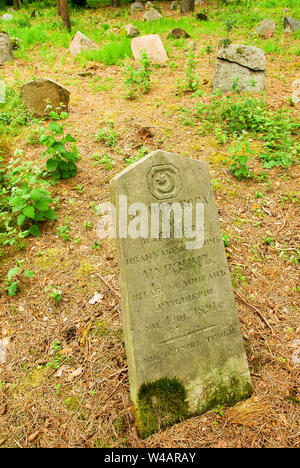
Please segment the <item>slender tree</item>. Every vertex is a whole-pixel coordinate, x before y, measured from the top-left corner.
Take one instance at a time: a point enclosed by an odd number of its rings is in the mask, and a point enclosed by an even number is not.
[[[181,13],[184,14],[188,13],[189,12],[194,12],[195,0],[181,0]]]
[[[60,8],[63,25],[69,31],[71,31],[71,25],[69,13],[68,4],[68,0],[60,0]]]
[[[60,0],[56,0],[57,8],[57,12],[60,17],[61,15],[61,13]]]
[[[20,5],[21,7],[20,2],[21,4],[20,0],[13,0],[13,7],[16,11],[19,10],[20,10]]]
[[[120,0],[112,0],[111,3],[113,7],[120,7],[121,5],[121,4]]]

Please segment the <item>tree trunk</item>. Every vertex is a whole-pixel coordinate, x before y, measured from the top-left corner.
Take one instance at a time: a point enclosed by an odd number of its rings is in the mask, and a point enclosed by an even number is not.
[[[13,7],[15,11],[16,9],[16,11],[20,10],[20,0],[13,0]]]
[[[189,12],[194,12],[195,0],[181,0],[181,13],[184,14],[188,13]]]
[[[56,0],[57,8],[57,13],[60,17],[61,15],[61,13],[60,0]]]
[[[60,7],[63,26],[69,30],[67,31],[71,31],[71,26],[69,13],[68,4],[68,0],[60,0]]]
[[[121,4],[120,0],[112,0],[112,2],[111,2],[113,7],[120,7],[121,5]]]

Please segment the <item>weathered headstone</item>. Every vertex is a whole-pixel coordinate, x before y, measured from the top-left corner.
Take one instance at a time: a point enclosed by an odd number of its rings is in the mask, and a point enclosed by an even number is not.
[[[238,86],[241,91],[248,91],[256,92],[264,90],[265,86],[266,72],[266,62],[264,52],[260,49],[252,46],[232,44],[219,50],[216,63],[215,73],[213,81],[213,90],[216,91],[218,89],[223,92],[228,92],[232,90],[232,86],[238,77]]]
[[[176,11],[178,8],[178,3],[177,1],[173,1],[170,6],[170,10],[172,11]]]
[[[292,98],[291,98],[294,105],[296,105],[300,103],[300,79],[296,79],[292,84],[293,93],[292,94]]]
[[[134,25],[130,24],[126,25],[124,27],[126,31],[126,36],[129,37],[137,37],[140,33],[140,31]]]
[[[49,103],[52,107],[52,111],[63,110],[68,110],[70,96],[70,92],[59,84],[51,80],[45,78],[41,78],[27,83],[21,87],[21,95],[24,103],[29,111],[36,117],[41,118],[45,116],[45,108]]]
[[[300,21],[296,20],[291,17],[287,16],[285,16],[284,19],[284,32],[294,32],[298,30],[300,30]]]
[[[134,11],[144,11],[144,5],[140,2],[135,2],[131,4],[131,10]]]
[[[276,26],[275,22],[273,20],[269,19],[266,19],[262,21],[255,29],[256,34],[266,39],[272,37],[274,33]]]
[[[149,8],[144,14],[144,20],[148,22],[151,21],[155,21],[163,17],[162,16],[155,8]]]
[[[190,416],[204,412],[218,405],[231,405],[250,396],[252,391],[248,365],[241,334],[216,206],[206,163],[158,150],[153,152],[122,172],[111,181],[111,200],[116,209],[117,248],[120,268],[120,282],[124,331],[129,370],[131,399],[140,436],[144,438],[155,432]],[[187,227],[186,206],[192,207],[194,215],[190,225],[199,235],[199,242],[189,244],[187,240],[193,238]],[[173,228],[167,229],[155,223],[160,209],[174,221]],[[204,223],[199,224],[198,207],[200,213],[204,213]],[[143,225],[141,237],[137,237],[141,226]]]
[[[183,38],[189,38],[191,37],[184,29],[180,28],[173,28],[170,32],[167,37],[168,39],[170,38],[174,38],[178,39]]]
[[[75,35],[70,44],[69,48],[72,55],[76,55],[81,53],[83,51],[96,49],[97,45],[91,40],[84,35],[84,34],[79,31],[77,31]]]
[[[151,60],[155,63],[161,64],[165,64],[168,59],[168,57],[160,37],[156,34],[147,35],[134,38],[131,42],[131,47],[135,60],[140,60],[141,55],[141,51],[145,51]]]
[[[13,20],[13,16],[10,14],[4,14],[1,18],[2,21],[11,21]]]
[[[10,38],[8,34],[4,32],[0,32],[0,64],[4,63],[13,59],[13,46],[11,42]]]

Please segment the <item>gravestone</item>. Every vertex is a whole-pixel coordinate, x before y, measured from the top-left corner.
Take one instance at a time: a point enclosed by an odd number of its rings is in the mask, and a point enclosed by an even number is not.
[[[262,37],[266,39],[272,37],[274,33],[276,26],[275,22],[273,20],[269,19],[264,19],[255,29],[255,33]]]
[[[149,8],[144,14],[144,20],[148,22],[151,21],[155,21],[161,18],[162,18],[162,16],[159,12],[159,11],[154,8]]]
[[[140,2],[136,2],[132,4],[131,5],[131,10],[134,11],[144,11],[144,5]]]
[[[160,37],[156,34],[147,35],[141,36],[134,38],[131,42],[131,47],[135,60],[140,60],[141,56],[141,51],[145,51],[152,62],[160,64],[165,64],[168,59],[168,57]]]
[[[177,39],[184,38],[189,38],[191,37],[184,29],[180,28],[173,28],[170,32],[167,37],[167,39],[173,38]]]
[[[1,18],[2,21],[11,21],[13,20],[13,16],[10,14],[4,14]]]
[[[298,30],[300,30],[300,21],[296,20],[291,17],[287,16],[285,16],[284,19],[284,32],[294,32]]]
[[[300,103],[300,79],[296,79],[292,84],[293,93],[292,94],[292,98],[291,98],[294,105],[296,105]]]
[[[238,86],[240,91],[255,92],[261,91],[265,89],[266,71],[266,61],[264,51],[253,46],[232,44],[228,46],[221,48],[218,52],[213,83],[213,89],[214,93],[218,89],[223,92],[228,92],[232,90],[232,87],[236,79],[238,79]]]
[[[83,51],[92,50],[97,48],[97,46],[93,41],[88,38],[82,33],[79,31],[77,31],[74,37],[71,42],[69,47],[71,54],[75,56],[75,55],[79,54]]]
[[[67,111],[69,106],[70,92],[59,84],[51,80],[45,78],[41,78],[27,83],[21,87],[21,97],[28,110],[36,117],[40,118],[45,117],[45,109],[48,103],[52,106],[52,110],[57,112],[63,110]]]
[[[131,400],[133,404],[136,422],[140,436],[144,438],[157,431],[188,417],[204,412],[219,405],[231,405],[250,396],[252,389],[247,361],[242,339],[214,196],[206,163],[158,150],[138,161],[111,180],[111,200],[116,209],[116,241],[120,271],[120,283],[124,332],[129,370]],[[189,230],[180,229],[188,206],[192,206],[194,220],[190,225],[199,236],[196,242],[189,243],[192,238]],[[161,207],[175,221],[169,232],[165,225],[155,224],[155,219]],[[148,227],[144,221],[142,237],[138,237],[142,215],[143,221],[148,218]],[[200,215],[204,211],[204,224],[197,224],[200,218],[197,214],[198,206]],[[174,203],[174,215],[169,207]],[[127,225],[130,236],[126,235]]]
[[[13,46],[11,42],[10,38],[8,34],[4,32],[0,32],[0,64],[4,63],[13,59]]]
[[[140,31],[133,25],[131,24],[127,24],[129,25],[125,25],[124,28],[126,32],[126,36],[131,38],[136,37],[140,34]]]

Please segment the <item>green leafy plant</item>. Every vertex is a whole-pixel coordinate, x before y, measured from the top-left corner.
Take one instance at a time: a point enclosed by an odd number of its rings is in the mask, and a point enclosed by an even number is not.
[[[0,164],[0,244],[5,245],[13,245],[18,239],[22,239],[30,234],[34,236],[40,236],[40,222],[47,220],[56,220],[56,213],[54,207],[54,201],[50,193],[47,189],[49,185],[43,178],[43,174],[42,170],[31,162],[22,163],[20,157],[14,161],[10,161],[8,165]]]
[[[19,286],[20,282],[22,276],[25,276],[27,278],[31,278],[35,275],[34,271],[30,270],[23,270],[22,267],[24,263],[24,260],[18,260],[16,263],[15,267],[9,270],[5,283],[7,292],[11,297],[16,296],[19,290]]]
[[[73,177],[77,174],[77,167],[76,163],[79,159],[78,152],[76,145],[76,139],[69,134],[69,133],[65,135],[65,126],[64,122],[68,117],[68,113],[64,112],[58,113],[50,110],[49,116],[52,120],[48,127],[46,132],[40,137],[40,143],[47,147],[42,156],[42,160],[47,156],[46,167],[47,170],[56,180],[61,179],[65,179]],[[47,106],[46,110],[50,108],[52,106]]]
[[[96,136],[96,140],[99,142],[103,143],[110,147],[115,147],[117,143],[118,136],[116,131],[114,129],[114,122],[110,119],[107,123],[108,125],[100,129]]]
[[[251,176],[249,168],[247,164],[248,160],[248,155],[254,154],[252,150],[251,150],[249,142],[244,140],[238,140],[231,145],[228,151],[231,156],[231,164],[229,168],[230,170],[238,180],[247,179]]]
[[[199,78],[197,73],[196,72],[196,64],[195,60],[196,56],[193,47],[192,43],[188,50],[186,56],[187,54],[188,61],[186,70],[185,75],[185,80],[181,81],[179,81],[177,85],[178,91],[178,93],[187,92],[194,92],[197,90],[199,83]]]
[[[46,365],[47,368],[59,369],[63,362],[67,362],[70,358],[69,359],[67,355],[61,354],[61,350],[62,350],[61,346],[61,342],[57,340],[53,343],[52,350],[52,354],[51,358]]]
[[[134,99],[139,88],[143,92],[141,93],[145,94],[149,92],[151,83],[151,63],[149,58],[146,52],[143,49],[140,54],[140,58],[139,63],[140,65],[138,69],[136,69],[128,62],[126,63],[125,68],[125,85],[128,91],[125,97],[128,99]]]
[[[48,286],[46,287],[45,288],[45,292],[47,292],[49,297],[50,298],[54,300],[54,301],[58,303],[62,298],[62,292],[59,288],[52,286]]]

